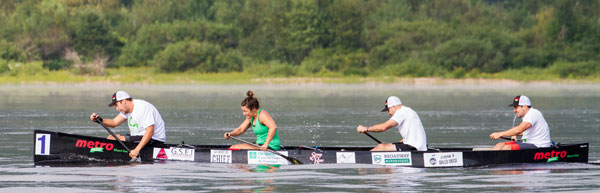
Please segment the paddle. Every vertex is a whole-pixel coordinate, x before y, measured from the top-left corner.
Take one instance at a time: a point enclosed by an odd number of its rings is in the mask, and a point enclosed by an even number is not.
[[[518,140],[513,140],[512,138],[505,136],[501,136],[500,138],[510,141],[520,141]]]
[[[364,134],[366,135],[378,143],[381,144],[382,142],[371,135],[369,133],[365,132]]]
[[[316,151],[317,150],[317,146],[315,146],[315,148],[307,146],[300,145],[299,148],[306,148],[307,149]]]
[[[131,152],[131,151],[116,135],[112,130],[105,126],[102,122],[103,119],[102,118],[98,116],[96,119],[97,124],[98,123],[116,140],[129,152]],[[131,159],[130,162],[142,162],[138,154],[138,157]]]
[[[294,158],[286,156],[278,152],[269,149],[265,150],[267,151],[274,154],[278,155],[282,157],[291,163],[295,165],[303,164],[301,162]],[[229,137],[238,141],[254,146],[254,147],[261,148],[261,147],[256,144],[252,143],[236,137],[232,136],[229,135]]]

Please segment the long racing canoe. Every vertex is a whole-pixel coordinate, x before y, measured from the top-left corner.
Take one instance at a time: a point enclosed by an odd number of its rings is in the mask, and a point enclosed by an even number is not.
[[[369,152],[370,147],[321,147],[317,149],[287,146],[277,153],[294,158],[305,164],[367,164],[390,165],[417,167],[474,167],[501,164],[518,163],[578,162],[587,164],[589,147],[588,143],[578,143],[576,144],[560,144],[547,148],[542,148],[527,150],[499,151],[483,150],[475,150],[471,148],[431,148],[427,151],[377,152]],[[131,160],[126,149],[116,141],[103,138],[41,130],[34,130],[34,165],[48,165],[84,163],[127,163]],[[160,160],[174,160],[212,163],[245,164],[290,164],[285,158],[270,152],[254,150],[236,150],[228,149],[229,145],[221,145],[149,144],[140,151],[141,162],[150,163]],[[130,149],[134,148],[136,143],[124,142]]]

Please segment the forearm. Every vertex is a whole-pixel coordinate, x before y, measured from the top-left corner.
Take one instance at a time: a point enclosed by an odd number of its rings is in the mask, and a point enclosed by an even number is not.
[[[150,141],[154,133],[153,128],[147,128],[145,133],[138,145],[137,145],[135,149],[139,151],[140,150]]]
[[[116,121],[112,119],[103,119],[102,123],[106,126],[109,127],[113,128],[117,126],[118,126],[118,125],[117,121]]]
[[[387,128],[382,124],[374,124],[376,125],[367,126],[367,132],[383,132],[387,130]]]
[[[520,128],[519,127],[515,127],[505,131],[499,132],[501,135],[502,136],[517,136],[521,134],[522,134],[522,132]]]
[[[244,133],[246,131],[239,127],[230,132],[228,133],[232,136],[238,136]]]

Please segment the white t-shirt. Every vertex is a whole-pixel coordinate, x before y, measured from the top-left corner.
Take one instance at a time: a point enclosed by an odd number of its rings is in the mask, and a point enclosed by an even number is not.
[[[530,143],[535,145],[538,147],[548,147],[551,145],[551,141],[549,131],[549,127],[542,114],[539,110],[532,108],[531,107],[527,114],[523,117],[522,122],[529,122],[532,126],[528,129],[523,132],[522,139],[525,139],[524,143]]]
[[[421,121],[419,117],[416,112],[409,107],[403,106],[398,110],[394,114],[390,119],[395,121],[398,123],[397,127],[404,141],[403,142],[414,147],[419,151],[427,151],[427,144],[425,131]]]
[[[143,100],[137,99],[133,99],[134,108],[132,112],[125,114],[121,113],[119,114],[127,120],[127,124],[129,127],[131,136],[143,136],[145,133],[147,127],[154,125],[154,133],[152,139],[164,142],[166,141],[166,137],[164,123],[162,118],[160,114],[156,108],[151,104]]]

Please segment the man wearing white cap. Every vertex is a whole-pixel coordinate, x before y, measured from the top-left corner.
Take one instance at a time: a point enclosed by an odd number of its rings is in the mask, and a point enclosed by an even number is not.
[[[504,136],[513,136],[522,135],[522,141],[518,141],[502,142],[495,145],[492,149],[495,150],[508,150],[531,149],[545,147],[549,147],[551,143],[549,131],[549,127],[542,114],[539,110],[532,108],[530,100],[527,96],[519,95],[513,98],[513,103],[507,106],[513,106],[514,110],[513,110],[517,117],[522,118],[522,123],[517,126],[507,130],[490,134],[490,138],[496,140]]]
[[[139,142],[137,146],[129,153],[130,157],[134,158],[138,156],[141,149],[148,143],[164,143],[166,139],[165,129],[163,120],[159,112],[152,104],[140,99],[132,99],[128,93],[124,91],[116,91],[112,97],[112,102],[107,106],[111,107],[114,106],[120,113],[112,119],[98,119],[99,115],[96,113],[91,113],[90,120],[95,121],[101,121],[105,125],[113,128],[127,121],[130,130],[130,134],[126,136],[117,135],[118,138],[123,141]],[[114,138],[110,135],[106,138],[114,140]]]
[[[412,151],[410,150],[427,151],[427,146],[426,135],[421,120],[415,111],[409,107],[403,106],[401,100],[395,96],[391,96],[385,101],[385,106],[382,112],[387,112],[391,118],[387,122],[369,126],[365,126],[359,125],[357,128],[357,132],[361,133],[374,132],[383,132],[393,127],[397,127],[403,139],[396,143],[381,143],[370,151]]]

